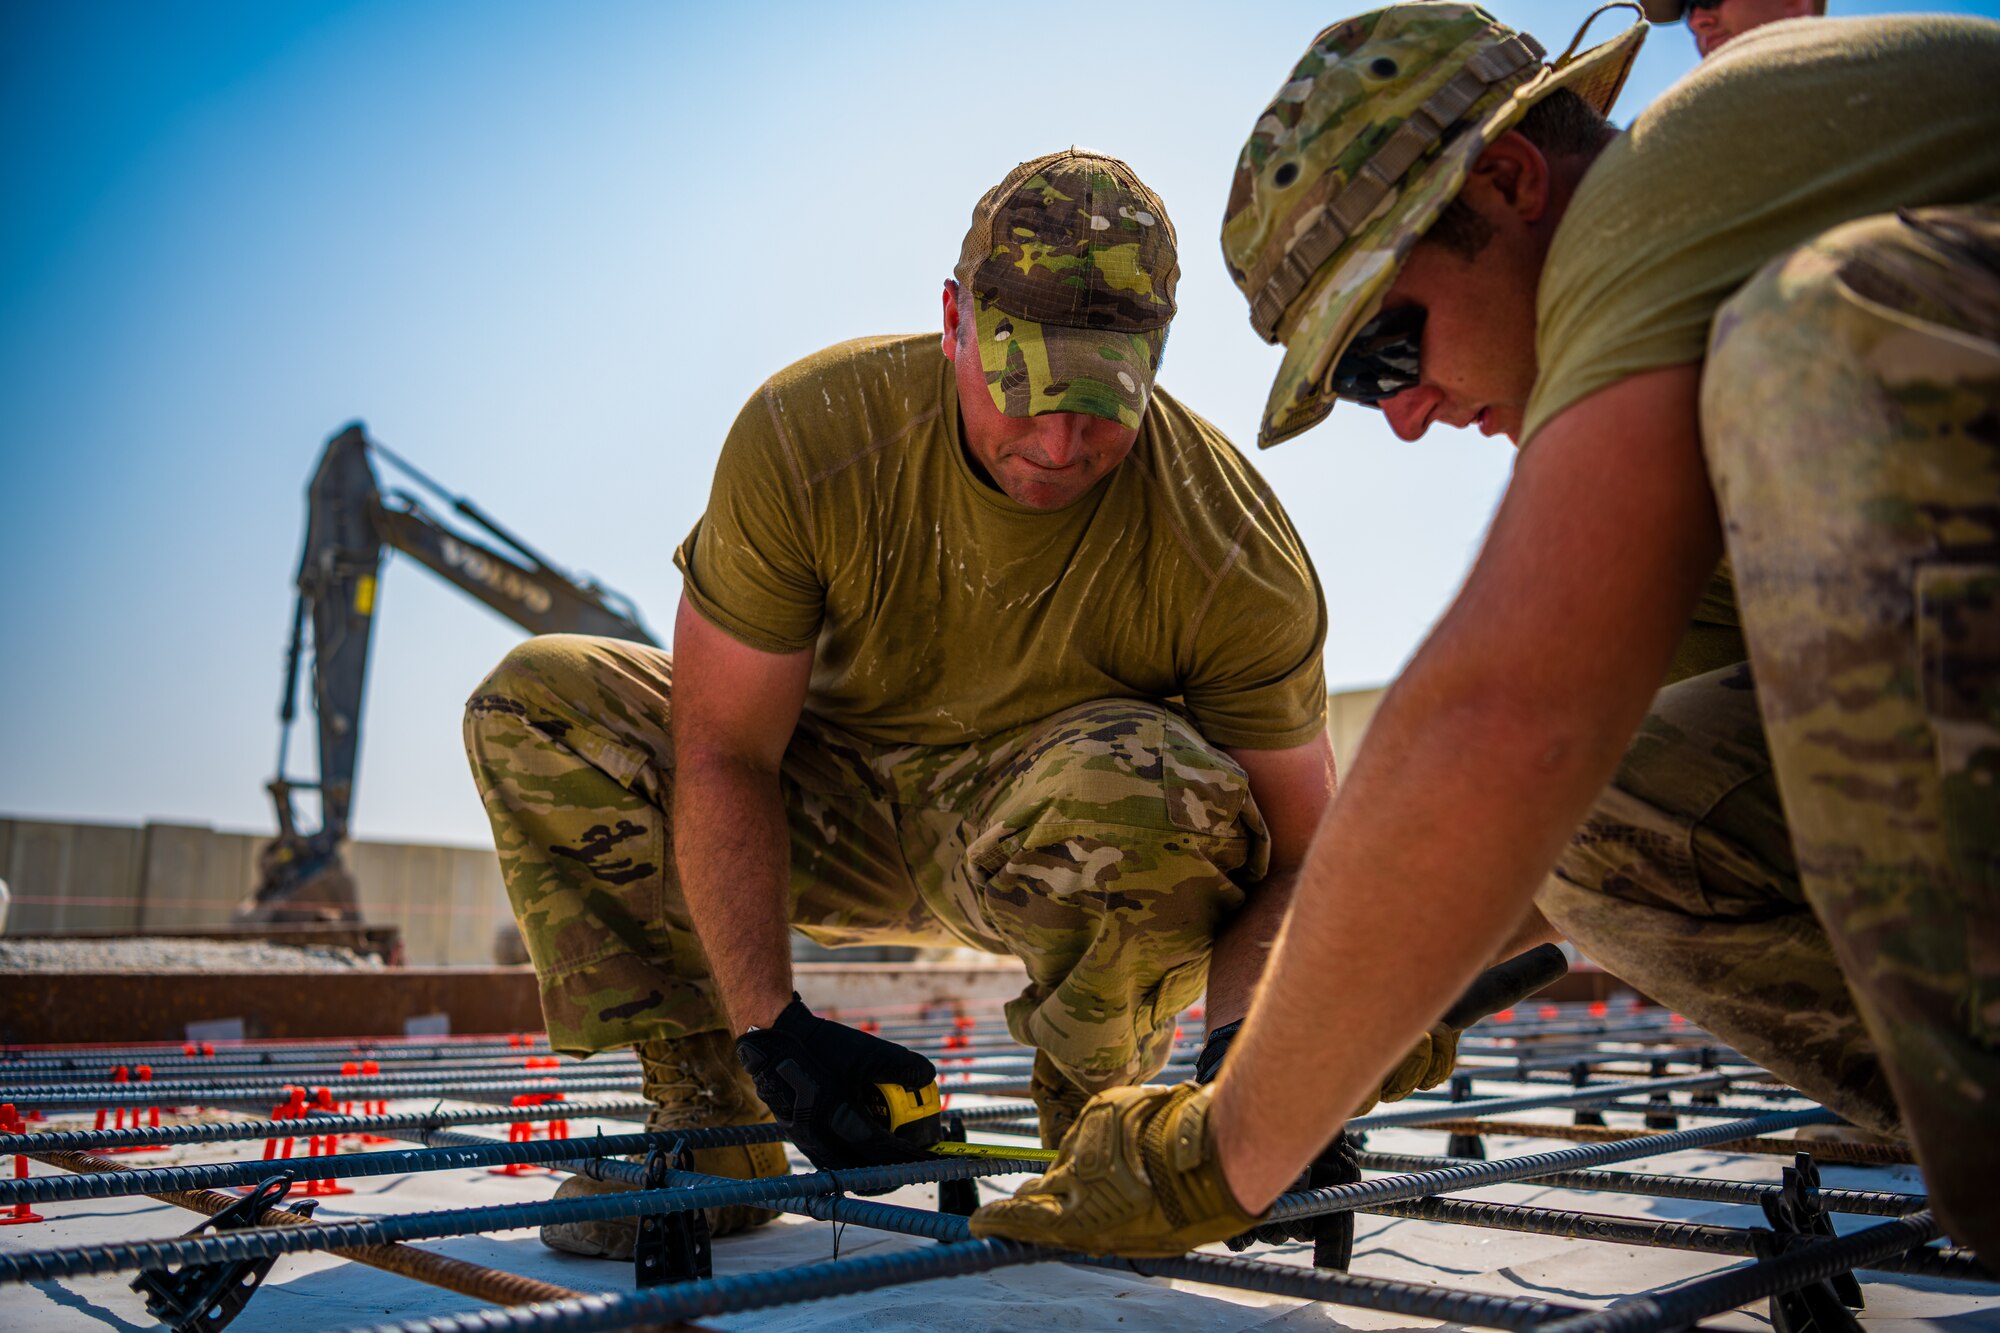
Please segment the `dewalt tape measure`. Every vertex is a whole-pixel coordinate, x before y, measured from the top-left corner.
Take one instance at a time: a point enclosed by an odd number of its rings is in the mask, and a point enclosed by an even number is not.
[[[914,1093],[899,1084],[886,1082],[874,1085],[879,1099],[867,1108],[876,1120],[886,1126],[891,1134],[916,1147],[927,1147],[938,1142],[942,1133],[940,1088],[934,1081]]]

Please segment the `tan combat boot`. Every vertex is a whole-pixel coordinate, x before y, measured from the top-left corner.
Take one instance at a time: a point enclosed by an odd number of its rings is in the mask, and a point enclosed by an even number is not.
[[[735,1054],[729,1033],[719,1031],[640,1043],[636,1049],[642,1069],[642,1094],[656,1105],[645,1123],[651,1131],[769,1123],[774,1120]],[[543,1244],[571,1254],[630,1261],[634,1252],[638,1226],[636,1218],[544,1225],[540,1231]],[[701,1173],[740,1179],[787,1175],[790,1169],[782,1142],[695,1149],[692,1169]],[[779,1215],[773,1210],[743,1205],[705,1210],[711,1235],[721,1237],[762,1225]],[[554,1197],[560,1199],[630,1190],[633,1186],[573,1175],[560,1186]]]
[[[1037,1050],[1033,1063],[1030,1084],[1031,1097],[1036,1107],[1042,1147],[1049,1149],[1058,1148],[1064,1136],[1080,1115],[1092,1095],[1070,1080],[1046,1053]]]

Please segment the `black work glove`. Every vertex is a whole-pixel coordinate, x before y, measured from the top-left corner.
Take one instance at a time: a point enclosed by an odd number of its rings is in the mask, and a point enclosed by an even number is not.
[[[1352,1249],[1354,1221],[1351,1211],[1263,1224],[1226,1241],[1232,1251],[1240,1252],[1255,1243],[1278,1244],[1308,1240],[1329,1250],[1329,1266],[1345,1268]],[[1289,1192],[1358,1181],[1362,1178],[1354,1145],[1344,1131],[1337,1134],[1311,1166],[1293,1184]],[[1210,1031],[1195,1061],[1195,1082],[1207,1085],[1217,1077],[1230,1045],[1240,1029],[1242,1019]]]
[[[1244,1021],[1240,1019],[1209,1031],[1195,1062],[1195,1082],[1204,1085],[1212,1083],[1219,1073],[1223,1058]]]
[[[900,1045],[812,1014],[796,994],[769,1029],[753,1029],[737,1039],[736,1050],[763,1100],[800,1150],[820,1169],[833,1170],[932,1160],[930,1152],[891,1134],[886,1123],[867,1109],[881,1101],[877,1083],[896,1083],[915,1094],[937,1080],[932,1061]]]

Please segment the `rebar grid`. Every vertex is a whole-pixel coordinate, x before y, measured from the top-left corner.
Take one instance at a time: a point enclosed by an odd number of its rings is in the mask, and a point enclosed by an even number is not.
[[[670,1170],[665,1187],[534,1203],[442,1210],[378,1219],[255,1227],[213,1235],[0,1254],[0,1283],[381,1245],[564,1221],[604,1220],[746,1203],[942,1241],[931,1249],[686,1283],[628,1298],[591,1297],[396,1326],[402,1329],[627,1328],[873,1289],[877,1286],[1054,1260],[1492,1327],[1630,1331],[1684,1327],[1695,1318],[1859,1266],[1966,1281],[1982,1277],[1973,1255],[1923,1244],[1937,1231],[1921,1196],[1857,1190],[1818,1190],[1824,1207],[1896,1220],[1840,1239],[1796,1238],[1775,1257],[1601,1310],[1205,1254],[1141,1263],[968,1240],[963,1217],[847,1197],[903,1185],[1036,1171],[1040,1163],[1023,1157],[956,1157],[912,1167],[730,1181]],[[1356,1122],[1356,1129],[1438,1125],[1475,1133],[1563,1131],[1566,1127],[1493,1121],[1498,1114],[1559,1107],[1706,1121],[1694,1127],[1491,1161],[1365,1153],[1364,1166],[1396,1175],[1284,1196],[1268,1214],[1275,1221],[1366,1211],[1438,1224],[1482,1226],[1718,1256],[1770,1253],[1769,1232],[1435,1197],[1504,1182],[1754,1205],[1781,1192],[1775,1184],[1598,1171],[1593,1167],[1833,1121],[1821,1108],[1769,1112],[1727,1107],[1716,1100],[1799,1096],[1699,1031],[1652,1011],[1628,1020],[1581,1015],[1569,1005],[1549,1019],[1483,1025],[1462,1047],[1485,1096],[1458,1101],[1424,1095]],[[625,1060],[597,1060],[588,1069],[521,1040],[240,1047],[214,1057],[155,1054],[152,1082],[112,1084],[110,1069],[145,1062],[145,1048],[0,1056],[0,1099],[22,1110],[157,1106],[264,1107],[301,1085],[347,1102],[421,1098],[481,1102],[527,1093],[628,1092],[639,1082]],[[501,1143],[457,1128],[551,1118],[643,1118],[646,1102],[624,1097],[536,1106],[452,1108],[140,1128],[0,1135],[0,1152],[50,1153],[311,1135],[380,1134],[417,1140],[426,1147],[277,1161],[229,1162],[0,1181],[0,1205],[256,1184],[283,1170],[304,1181],[507,1164],[540,1165],[638,1186],[642,1169],[614,1155],[780,1138],[774,1126]],[[988,1102],[948,1113],[1010,1132],[1033,1107],[991,1099],[1023,1093],[1027,1055],[1010,1042],[941,1023],[884,1026],[883,1031],[937,1060],[947,1093]],[[1166,1076],[1183,1071],[1200,1040],[1180,1032]],[[343,1077],[361,1057],[378,1062],[370,1077]]]

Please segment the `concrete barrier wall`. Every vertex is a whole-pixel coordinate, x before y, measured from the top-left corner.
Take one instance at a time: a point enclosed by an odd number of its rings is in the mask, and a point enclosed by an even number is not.
[[[227,927],[238,905],[254,891],[257,859],[266,838],[189,825],[152,823],[142,827],[0,818],[0,874],[14,895],[8,926],[11,932],[117,931],[154,933]],[[347,860],[358,886],[365,921],[399,927],[407,960],[413,967],[491,963],[494,934],[510,918],[495,856],[489,849],[360,842],[349,845]]]
[[[129,931],[139,929],[139,900],[136,893],[143,851],[143,830],[127,827],[0,818],[0,877],[8,882],[13,898],[8,925],[16,931]]]

